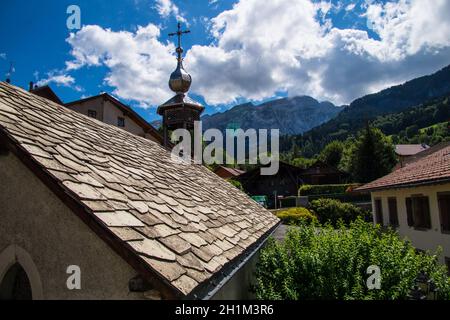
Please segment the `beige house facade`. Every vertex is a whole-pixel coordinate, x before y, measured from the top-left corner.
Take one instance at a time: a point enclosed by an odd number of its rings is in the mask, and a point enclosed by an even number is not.
[[[373,218],[374,223],[395,228],[401,236],[409,239],[418,250],[435,252],[439,248],[443,249],[439,260],[450,268],[450,143],[444,143],[434,148],[433,153],[425,153],[423,157],[419,157],[414,161],[384,177],[362,187],[357,190],[371,191]]]
[[[415,188],[394,189],[372,192],[372,203],[374,223],[378,223],[386,226],[390,226],[396,228],[400,235],[409,239],[416,248],[423,251],[435,251],[440,246],[443,250],[440,259],[442,263],[450,263],[450,227],[448,223],[450,216],[449,208],[450,200],[450,183],[445,184],[413,187]]]
[[[104,93],[99,95],[80,100],[75,101],[65,104],[66,107],[89,117],[120,128],[138,136],[143,137],[156,142],[162,143],[162,137],[157,130],[136,113],[136,112],[129,107],[107,93]]]

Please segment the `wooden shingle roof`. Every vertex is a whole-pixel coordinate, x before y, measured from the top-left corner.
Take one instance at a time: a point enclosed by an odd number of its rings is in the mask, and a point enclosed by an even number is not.
[[[21,89],[2,82],[0,86],[0,144],[4,144],[16,155],[91,228],[130,264],[152,281],[168,297],[183,297],[194,293],[255,248],[279,223],[278,219],[243,193],[201,165],[175,163],[171,158],[170,152],[154,142],[137,136],[83,115]]]

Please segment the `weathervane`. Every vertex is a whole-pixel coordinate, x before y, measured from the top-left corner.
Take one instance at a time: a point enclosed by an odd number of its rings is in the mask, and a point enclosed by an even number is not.
[[[175,36],[175,34],[178,38],[178,46],[176,50],[176,51],[178,55],[178,61],[182,61],[182,56],[183,50],[181,46],[181,39],[183,34],[187,34],[190,33],[190,30],[184,30],[184,32],[181,28],[181,24],[182,23],[178,22],[178,28],[177,32],[171,33],[170,32],[169,36]]]
[[[10,62],[10,67],[6,74],[6,82],[9,83],[11,82],[11,77],[13,72],[15,72],[14,65],[13,67],[13,62]]]

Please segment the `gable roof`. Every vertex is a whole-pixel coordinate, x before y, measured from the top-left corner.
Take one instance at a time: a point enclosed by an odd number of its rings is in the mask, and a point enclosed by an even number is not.
[[[220,170],[223,170],[227,172],[231,175],[236,177],[241,175],[247,172],[239,169],[222,166],[220,166],[213,171],[216,173]]]
[[[410,156],[415,155],[431,147],[427,146],[429,145],[422,144],[413,144],[409,145],[396,145],[395,147],[395,151],[397,155],[402,156]]]
[[[35,88],[30,90],[30,92],[37,95],[50,100],[61,105],[65,105],[64,104],[52,89],[47,85],[44,86],[36,87]]]
[[[357,189],[357,191],[373,191],[385,189],[411,187],[421,185],[427,185],[448,182],[450,182],[450,145],[445,146],[447,147],[440,148],[436,151],[411,163],[408,164],[404,167],[397,170],[386,176],[365,185]]]
[[[146,131],[150,134],[162,144],[163,142],[163,138],[161,134],[150,124],[131,108],[109,94],[107,93],[101,93],[101,94],[83,99],[70,102],[64,105],[70,107],[71,106],[84,103],[101,98],[109,101],[121,110],[125,115],[129,117],[134,121]]]
[[[175,163],[169,152],[157,143],[83,115],[16,87],[0,82],[0,144],[4,144],[26,165],[77,215],[124,259],[168,298],[173,298],[201,296],[225,275],[236,266],[241,259],[255,251],[280,222],[276,217],[253,201],[248,196],[201,165]]]

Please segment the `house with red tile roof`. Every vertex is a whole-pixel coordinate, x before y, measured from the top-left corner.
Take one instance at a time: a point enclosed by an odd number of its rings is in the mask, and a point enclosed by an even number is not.
[[[361,187],[356,190],[371,192],[372,197],[373,219],[375,223],[396,228],[401,236],[408,238],[417,249],[425,251],[430,250],[434,251],[441,246],[443,250],[442,262],[450,263],[450,143],[443,143],[424,152],[423,156],[418,157],[413,161],[388,175]]]

